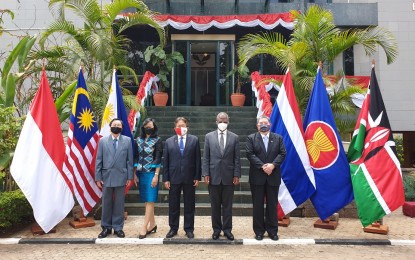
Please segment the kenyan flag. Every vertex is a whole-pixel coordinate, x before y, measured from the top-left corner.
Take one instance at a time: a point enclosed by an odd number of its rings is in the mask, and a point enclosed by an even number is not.
[[[381,94],[375,74],[374,68],[372,68],[370,83],[353,135],[352,141],[348,151],[348,158],[350,162],[350,168],[354,194],[359,217],[364,227],[369,225],[403,205],[404,201],[404,192],[402,178],[401,167],[396,155],[396,149],[388,118]]]

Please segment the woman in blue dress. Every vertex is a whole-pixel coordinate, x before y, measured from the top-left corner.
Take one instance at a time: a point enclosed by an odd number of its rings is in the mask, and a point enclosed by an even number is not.
[[[154,215],[154,203],[157,202],[158,196],[159,176],[163,149],[161,138],[157,136],[158,129],[153,119],[148,118],[145,119],[141,128],[141,136],[136,140],[138,147],[138,157],[135,164],[136,168],[136,174],[134,177],[134,181],[136,185],[138,184],[141,201],[145,203],[145,219],[142,227],[139,233],[139,238],[142,239],[148,235],[157,231],[157,227]]]

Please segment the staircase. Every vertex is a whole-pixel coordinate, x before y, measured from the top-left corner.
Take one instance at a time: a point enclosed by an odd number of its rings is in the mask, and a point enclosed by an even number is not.
[[[245,148],[246,139],[248,135],[257,131],[255,126],[256,122],[257,109],[254,107],[232,107],[228,106],[218,107],[177,106],[177,107],[147,107],[148,117],[154,118],[159,129],[159,136],[164,140],[173,135],[174,122],[177,117],[182,116],[186,117],[189,121],[189,133],[198,136],[203,156],[204,139],[205,134],[216,129],[216,115],[220,112],[226,112],[230,118],[229,130],[239,135],[241,151],[241,166],[242,175],[240,181],[240,185],[236,186],[234,196],[233,214],[236,216],[251,216],[252,212],[251,195],[248,181],[249,167],[249,163],[246,157]],[[207,185],[202,181],[196,189],[196,215],[210,215],[211,213]],[[135,186],[127,193],[125,207],[130,215],[140,215],[144,214],[144,204],[139,202],[139,192]],[[155,206],[155,215],[168,215],[168,190],[165,189],[160,175],[159,194],[159,199]],[[183,210],[183,203],[181,207]]]

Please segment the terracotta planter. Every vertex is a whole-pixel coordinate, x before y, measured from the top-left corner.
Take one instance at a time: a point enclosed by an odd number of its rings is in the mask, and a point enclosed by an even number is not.
[[[232,106],[243,106],[245,102],[245,94],[241,93],[233,93],[231,96],[231,100]]]
[[[155,106],[166,106],[168,99],[168,94],[164,92],[156,92],[153,96],[153,98]]]

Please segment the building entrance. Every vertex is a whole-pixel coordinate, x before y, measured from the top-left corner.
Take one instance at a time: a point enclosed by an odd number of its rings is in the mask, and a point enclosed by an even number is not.
[[[234,67],[234,41],[230,40],[210,40],[206,39],[202,40],[174,40],[172,35],[173,49],[181,53],[185,59],[185,63],[176,65],[174,72],[172,93],[173,99],[173,105],[200,106],[215,106],[230,105],[229,99],[232,92],[233,78],[226,78],[227,73]]]

